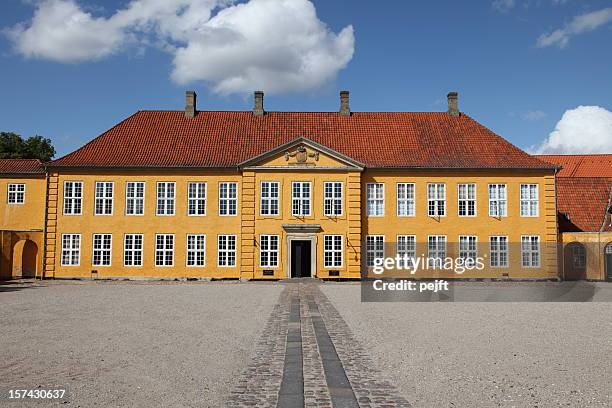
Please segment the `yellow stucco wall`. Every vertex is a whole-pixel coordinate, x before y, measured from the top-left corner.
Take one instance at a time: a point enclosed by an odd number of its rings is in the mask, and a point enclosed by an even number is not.
[[[45,206],[46,184],[45,175],[35,177],[5,178],[0,178],[0,230],[24,230],[43,229],[45,216]],[[25,200],[24,204],[8,204],[8,185],[14,183],[21,184],[25,184]]]
[[[612,232],[569,232],[560,234],[560,241],[567,252],[564,255],[566,260],[564,269],[560,275],[570,277],[577,274],[583,273],[582,278],[590,280],[605,280],[605,257],[604,250],[607,245],[612,243]],[[571,252],[569,252],[573,243],[579,243],[584,246],[586,253],[586,267],[584,271],[576,271],[572,270],[571,260]]]

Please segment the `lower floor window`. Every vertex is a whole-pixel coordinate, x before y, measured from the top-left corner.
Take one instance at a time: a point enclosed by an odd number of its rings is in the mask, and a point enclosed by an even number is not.
[[[97,266],[111,266],[111,256],[112,234],[94,234],[93,239],[93,252],[92,265]]]
[[[370,235],[366,237],[366,266],[370,267],[375,265],[375,260],[384,258],[384,235]]]
[[[521,236],[521,249],[522,267],[540,267],[540,245],[539,236]]]
[[[508,236],[490,236],[490,267],[508,267]]]
[[[236,235],[218,235],[218,266],[223,267],[232,267],[236,266]]]
[[[397,254],[399,257],[399,267],[405,269],[409,267],[413,267],[416,254],[416,237],[413,235],[398,235],[397,238]]]
[[[187,266],[205,266],[205,234],[191,234],[187,236]]]
[[[463,261],[465,265],[471,266],[475,265],[477,256],[477,236],[459,236],[459,256]]]
[[[155,253],[155,266],[173,266],[174,256],[174,234],[156,234]]]
[[[62,266],[78,266],[80,262],[80,250],[81,234],[62,234],[62,251],[61,262]]]
[[[446,236],[438,235],[434,236],[428,236],[428,251],[427,266],[435,268],[441,268],[444,262],[446,255]]]
[[[260,266],[269,268],[278,266],[279,239],[279,235],[260,235]]]
[[[342,235],[324,235],[324,267],[342,267]]]
[[[143,234],[126,234],[124,240],[124,266],[142,266],[143,254]]]

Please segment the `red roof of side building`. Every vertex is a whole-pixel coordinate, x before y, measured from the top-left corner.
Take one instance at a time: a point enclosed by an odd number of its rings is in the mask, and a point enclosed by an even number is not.
[[[335,112],[268,112],[262,116],[254,116],[251,112],[199,111],[194,118],[186,118],[183,111],[139,111],[77,150],[47,165],[65,167],[234,167],[245,161],[298,138],[303,137],[338,152],[370,167],[445,168],[493,168],[554,170],[556,166],[527,154],[466,115],[455,117],[443,112],[357,112],[345,117]]]
[[[45,170],[43,165],[41,161],[37,159],[0,159],[0,174],[9,175],[36,175],[45,174]]]
[[[603,227],[603,231],[612,231],[610,216],[606,211],[610,202],[610,195],[612,191],[612,178],[602,177],[559,177],[556,181],[559,228],[561,232],[576,232],[580,231],[589,232],[598,232]]]
[[[584,155],[540,155],[535,157],[563,167],[556,177],[612,177],[612,154],[586,154]]]

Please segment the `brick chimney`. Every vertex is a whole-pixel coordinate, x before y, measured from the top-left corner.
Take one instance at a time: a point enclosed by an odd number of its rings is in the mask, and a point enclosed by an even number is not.
[[[340,107],[339,111],[340,115],[345,116],[350,116],[351,114],[349,103],[349,91],[344,90],[346,91],[340,91]]]
[[[264,95],[263,91],[255,91],[254,94],[254,100],[253,115],[256,116],[261,116],[265,114],[263,102]]]
[[[197,113],[196,100],[197,96],[195,92],[196,91],[186,91],[185,104],[185,117],[189,118],[193,118],[196,114]]]
[[[455,117],[459,116],[458,103],[458,93],[456,92],[450,92],[447,94],[448,104],[448,114],[451,116],[455,116]]]

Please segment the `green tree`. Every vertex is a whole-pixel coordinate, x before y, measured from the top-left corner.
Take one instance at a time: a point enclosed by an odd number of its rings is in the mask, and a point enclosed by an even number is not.
[[[24,140],[20,135],[12,132],[0,132],[0,158],[4,159],[9,158],[38,159],[44,162],[49,161],[55,154],[55,150],[50,139],[39,136],[38,135],[30,137]]]

